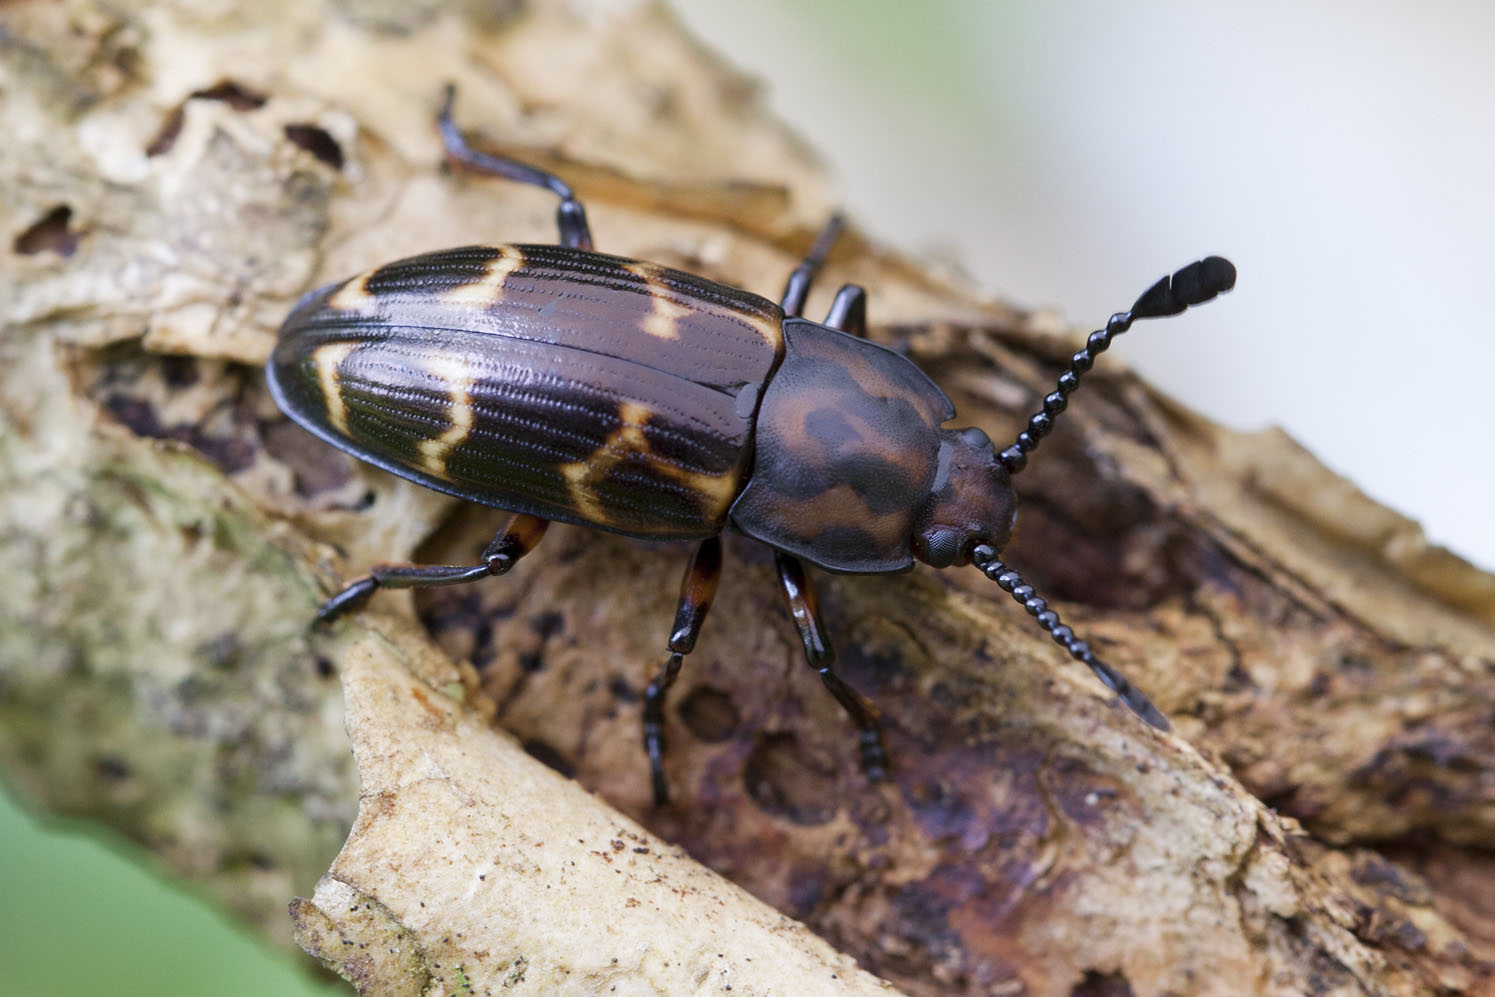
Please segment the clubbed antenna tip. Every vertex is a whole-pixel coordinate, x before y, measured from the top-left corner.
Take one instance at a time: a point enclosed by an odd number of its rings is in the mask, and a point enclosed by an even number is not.
[[[1020,433],[1015,441],[998,455],[998,460],[1011,476],[1025,468],[1027,456],[1052,429],[1057,417],[1067,406],[1068,397],[1078,387],[1080,376],[1092,367],[1097,356],[1106,350],[1115,337],[1127,331],[1135,320],[1163,317],[1179,314],[1191,306],[1204,303],[1233,288],[1237,277],[1234,265],[1222,257],[1212,256],[1195,262],[1158,281],[1138,298],[1129,311],[1112,315],[1104,328],[1091,333],[1084,348],[1073,355],[1070,367],[1060,376],[1055,390],[1044,398],[1042,410],[1032,416],[1026,429]]]

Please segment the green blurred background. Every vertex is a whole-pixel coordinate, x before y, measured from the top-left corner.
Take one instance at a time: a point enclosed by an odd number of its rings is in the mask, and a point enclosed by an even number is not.
[[[1097,323],[1161,273],[1209,252],[1229,253],[1242,268],[1241,286],[1231,298],[1186,323],[1161,324],[1129,337],[1118,352],[1173,395],[1243,429],[1279,423],[1375,496],[1424,522],[1434,537],[1488,567],[1495,564],[1495,518],[1491,517],[1493,393],[1469,387],[1495,359],[1486,303],[1495,215],[1495,119],[1483,107],[1492,86],[1495,9],[1482,4],[1388,5],[1333,2],[1235,5],[869,0],[834,2],[681,0],[682,17],[730,60],[765,81],[772,103],[827,157],[853,216],[892,245],[948,255],[994,292],[1031,306],[1058,305],[1077,323]],[[328,994],[347,988],[314,982],[290,960],[240,933],[212,909],[155,878],[129,844],[70,829],[41,829],[6,797],[0,807],[0,987],[13,994]]]

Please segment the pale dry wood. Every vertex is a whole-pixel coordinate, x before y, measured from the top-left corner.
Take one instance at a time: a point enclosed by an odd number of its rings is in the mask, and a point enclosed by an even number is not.
[[[294,907],[299,940],[372,992],[439,992],[461,983],[534,992],[658,989],[715,988],[721,919],[666,910],[651,875],[692,884],[680,902],[734,905],[730,976],[736,992],[804,992],[761,965],[821,966],[870,986],[820,946],[670,850],[680,846],[910,993],[1489,992],[1495,949],[1495,705],[1495,581],[1439,549],[1280,436],[1232,434],[1153,395],[1109,356],[1022,480],[1025,519],[1010,556],[1175,718],[1173,736],[1141,728],[974,572],[824,580],[822,595],[848,677],[883,708],[896,761],[892,784],[868,788],[857,773],[845,720],[803,668],[761,548],[731,542],[727,578],[669,717],[677,808],[653,810],[638,746],[638,688],[662,649],[682,553],[560,528],[510,578],[417,600],[381,594],[373,612],[329,635],[305,629],[320,592],[377,558],[468,559],[501,520],[372,473],[309,443],[273,412],[256,369],[288,305],[306,287],[409,252],[472,241],[550,239],[552,203],[542,193],[443,173],[430,118],[443,78],[460,85],[459,115],[488,145],[561,170],[584,193],[604,249],[676,264],[772,295],[829,205],[814,157],[761,110],[750,84],[699,49],[656,7],[585,17],[555,6],[377,4],[139,5],[8,3],[0,40],[0,217],[16,241],[0,269],[3,509],[0,752],[7,778],[41,806],[113,822],[274,936],[287,938],[286,899],[309,891],[349,822],[355,829],[316,895]],[[957,400],[963,419],[1002,437],[1015,430],[1071,344],[1051,323],[999,305],[851,236],[833,261],[810,312],[843,280],[869,286],[878,336],[906,347]],[[501,878],[493,858],[539,840],[551,862],[579,836],[574,875],[543,864]],[[579,794],[478,722],[494,716],[530,749],[609,801]],[[359,769],[356,790],[333,672],[342,673]],[[528,888],[558,897],[527,918],[502,915]],[[599,923],[614,931],[622,969],[597,968]],[[352,935],[391,950],[385,961],[345,958]],[[320,128],[343,159],[328,152],[286,126]],[[568,806],[539,806],[509,792],[517,784]],[[650,891],[619,913],[617,883]]]

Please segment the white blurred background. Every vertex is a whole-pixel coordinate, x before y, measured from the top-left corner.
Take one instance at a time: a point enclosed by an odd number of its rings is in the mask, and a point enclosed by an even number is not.
[[[1352,2],[1212,4],[947,0],[675,0],[687,23],[730,61],[763,80],[772,103],[832,164],[847,208],[872,234],[902,249],[945,251],[989,289],[1022,306],[1057,306],[1073,324],[1096,326],[1157,277],[1210,252],[1229,256],[1241,270],[1237,291],[1184,320],[1139,325],[1114,351],[1164,390],[1233,427],[1252,430],[1275,422],[1378,500],[1421,521],[1431,537],[1488,569],[1495,568],[1495,387],[1494,301],[1495,177],[1495,6],[1475,2],[1404,5]]]

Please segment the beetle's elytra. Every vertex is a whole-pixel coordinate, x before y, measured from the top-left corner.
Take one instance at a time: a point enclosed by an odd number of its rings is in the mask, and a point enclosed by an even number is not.
[[[1140,691],[1099,659],[998,555],[1016,523],[1016,500],[1011,483],[1100,352],[1135,320],[1176,314],[1233,287],[1236,272],[1227,260],[1211,256],[1161,280],[1092,336],[1015,442],[998,453],[979,428],[943,428],[956,414],[948,397],[910,361],[865,339],[865,292],[854,284],[841,287],[823,324],[798,316],[840,226],[834,217],[788,282],[779,303],[667,267],[595,253],[583,207],[567,185],[549,173],[471,150],[452,123],[450,87],[438,120],[449,158],[476,171],[550,189],[558,196],[561,245],[470,246],[401,260],[310,293],[287,318],[266,369],[270,390],[283,411],[314,435],[368,462],[431,488],[516,513],[473,566],[378,564],[324,604],[322,621],[360,607],[377,588],[456,584],[503,573],[540,541],[548,520],[571,522],[636,537],[694,542],[664,663],[645,692],[644,735],[657,801],[668,799],[662,761],[664,699],[703,624],[720,575],[722,531],[728,527],[773,547],[786,600],[810,662],[858,728],[864,769],[878,779],[886,764],[874,710],[836,676],[805,563],[836,572],[879,573],[907,570],[917,559],[937,567],[973,564],[1026,607],[1041,627],[1151,724],[1166,729],[1168,723]]]

